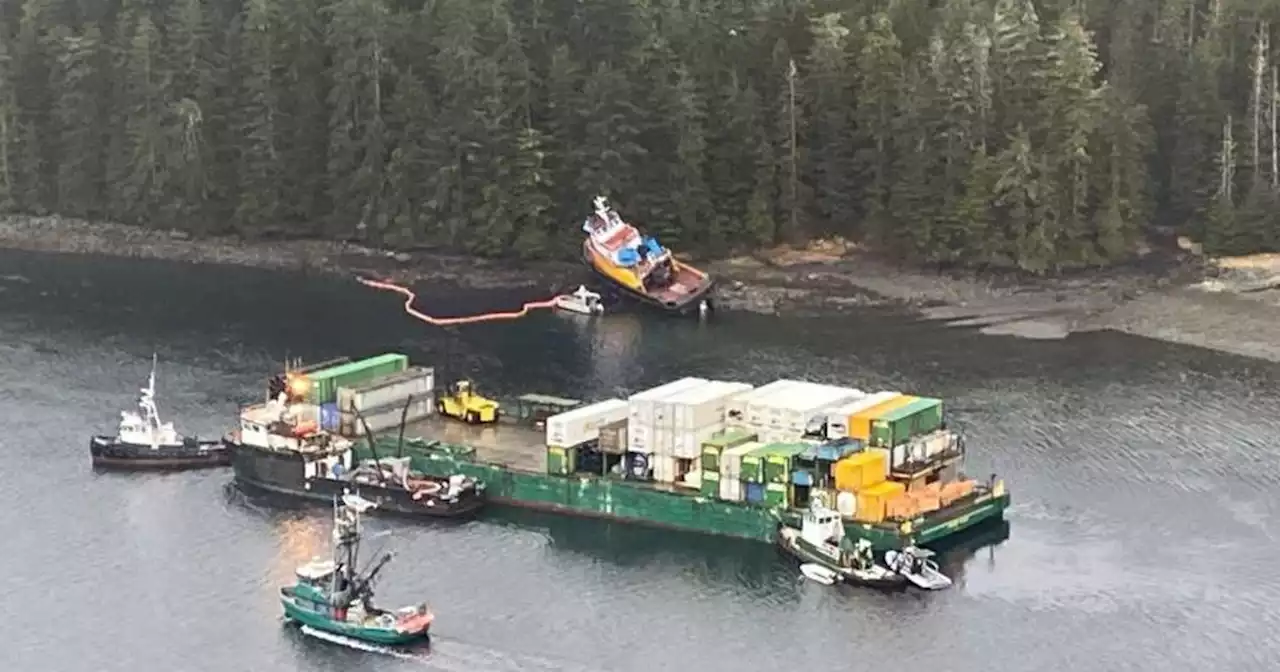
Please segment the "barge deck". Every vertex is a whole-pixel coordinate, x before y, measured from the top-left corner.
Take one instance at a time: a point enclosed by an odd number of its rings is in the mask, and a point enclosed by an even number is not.
[[[549,475],[542,431],[526,425],[504,422],[488,425],[470,425],[435,415],[406,425],[401,454],[411,457],[414,468],[437,477],[459,472],[485,482],[490,502],[499,505],[764,542],[776,543],[780,523],[793,522],[800,512],[703,497],[695,490],[664,484],[588,474]],[[990,521],[1002,519],[1010,497],[999,484],[993,489],[964,499],[905,525],[849,523],[845,542],[851,544],[863,537],[878,550],[896,549],[913,544],[942,544],[952,537]],[[398,454],[398,430],[378,434],[375,449],[381,458]],[[372,454],[365,442],[357,442],[357,452]]]

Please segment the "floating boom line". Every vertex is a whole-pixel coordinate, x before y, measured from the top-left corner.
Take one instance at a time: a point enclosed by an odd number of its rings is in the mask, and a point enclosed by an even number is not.
[[[371,288],[395,292],[405,297],[404,308],[405,312],[422,321],[435,326],[449,326],[493,321],[512,320],[526,316],[532,310],[553,308],[558,300],[565,295],[558,295],[545,300],[528,302],[517,311],[493,312],[467,316],[440,318],[425,314],[414,307],[416,295],[413,291],[403,286],[389,282],[356,277],[360,283]]]

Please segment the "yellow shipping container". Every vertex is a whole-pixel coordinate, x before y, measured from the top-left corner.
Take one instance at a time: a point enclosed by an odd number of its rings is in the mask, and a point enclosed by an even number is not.
[[[872,421],[881,417],[889,412],[907,405],[915,401],[917,397],[910,395],[900,395],[872,407],[851,415],[848,420],[848,434],[850,438],[857,439],[864,442],[869,441]]]
[[[886,481],[877,485],[866,488],[857,493],[857,507],[854,516],[856,520],[864,522],[882,522],[885,517],[887,503],[891,500],[904,495],[905,489],[901,483]]]
[[[871,449],[850,455],[836,462],[832,467],[837,489],[854,492],[876,485],[884,481],[887,475],[889,455],[887,451],[880,449]]]

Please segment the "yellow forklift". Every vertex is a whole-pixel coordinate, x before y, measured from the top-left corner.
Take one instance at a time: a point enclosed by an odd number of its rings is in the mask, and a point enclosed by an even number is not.
[[[499,403],[475,393],[472,381],[464,379],[454,382],[448,389],[447,394],[440,395],[436,402],[437,412],[442,415],[464,421],[470,424],[494,424],[498,419],[500,407]]]

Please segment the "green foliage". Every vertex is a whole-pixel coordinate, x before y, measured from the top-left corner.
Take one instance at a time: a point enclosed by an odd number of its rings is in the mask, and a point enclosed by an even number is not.
[[[631,0],[431,0],[121,0],[88,8],[81,0],[24,0],[0,16],[0,210],[99,217],[202,233],[356,239],[393,246],[430,245],[491,257],[573,257],[591,197],[609,194],[625,215],[678,249],[721,255],[832,234],[860,241],[900,258],[953,265],[1000,266],[1038,273],[1125,260],[1151,226],[1173,227],[1224,253],[1280,248],[1279,129],[1272,106],[1280,76],[1271,12],[1234,0],[1208,5],[1182,0],[1113,0],[1093,5],[1012,0],[951,0],[945,3],[825,3],[785,0],[644,3]]]

